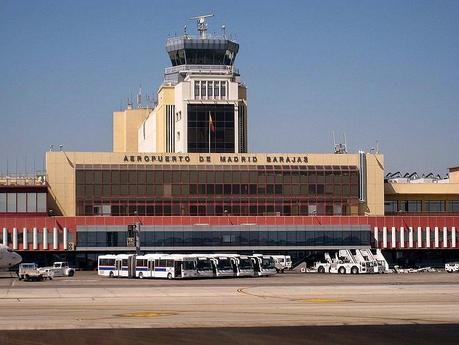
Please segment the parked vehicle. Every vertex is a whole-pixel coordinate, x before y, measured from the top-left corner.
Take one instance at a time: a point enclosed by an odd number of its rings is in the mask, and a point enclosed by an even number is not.
[[[65,277],[63,276],[73,277],[75,274],[75,269],[69,267],[68,262],[55,262],[54,261],[53,266],[40,268],[42,270],[47,270],[53,272],[53,276],[56,277]]]
[[[292,261],[290,256],[288,255],[273,255],[272,257],[274,260],[275,266],[277,273],[282,272],[280,273],[284,273],[285,270],[290,270],[292,267]]]
[[[445,264],[445,271],[449,273],[459,272],[459,262],[450,262]]]
[[[320,262],[316,262],[314,266],[315,270],[319,273],[357,274],[378,273],[379,269],[378,261],[373,258],[373,256],[368,254],[368,252],[364,250],[355,249],[353,250],[339,250],[332,259],[329,253],[325,253],[325,260]]]
[[[32,281],[41,281],[47,279],[52,280],[54,275],[52,271],[43,270],[39,268],[37,264],[33,263],[23,263],[19,265],[19,269],[18,274],[19,280]]]

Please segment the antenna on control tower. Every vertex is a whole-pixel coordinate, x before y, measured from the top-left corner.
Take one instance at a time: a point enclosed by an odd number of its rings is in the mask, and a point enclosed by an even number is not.
[[[197,21],[197,30],[199,31],[200,37],[201,39],[205,39],[207,36],[207,27],[206,18],[215,16],[213,15],[215,14],[210,14],[206,15],[196,16],[189,19],[191,20],[196,19]]]

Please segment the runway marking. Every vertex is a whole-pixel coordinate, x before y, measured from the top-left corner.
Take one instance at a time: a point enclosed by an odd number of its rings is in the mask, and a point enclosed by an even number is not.
[[[331,298],[324,298],[320,297],[312,298],[295,298],[284,296],[264,295],[260,295],[246,291],[246,290],[250,288],[254,288],[253,285],[252,287],[238,288],[237,291],[238,293],[248,295],[246,296],[251,296],[265,299],[268,298],[279,299],[291,301],[298,301],[312,303],[337,303],[350,302],[354,302],[356,301],[350,300],[346,300]]]

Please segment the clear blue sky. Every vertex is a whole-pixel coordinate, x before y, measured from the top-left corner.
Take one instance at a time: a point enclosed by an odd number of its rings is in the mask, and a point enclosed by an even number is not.
[[[7,160],[10,170],[24,170],[24,165],[41,167],[44,154],[50,144],[63,144],[66,150],[111,151],[111,116],[141,84],[145,92],[154,93],[161,82],[164,68],[170,65],[164,47],[166,36],[181,32],[184,24],[194,33],[195,25],[188,17],[211,12],[216,14],[209,22],[210,31],[218,31],[222,23],[241,45],[236,63],[249,90],[249,149],[253,152],[330,152],[332,148],[332,131],[346,133],[350,150],[371,149],[378,140],[386,162],[386,171],[446,172],[449,166],[459,165],[459,1],[133,1],[10,1],[0,0],[0,173],[5,173]]]

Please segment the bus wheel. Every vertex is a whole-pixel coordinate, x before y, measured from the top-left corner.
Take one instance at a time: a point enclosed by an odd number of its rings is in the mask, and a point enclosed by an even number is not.
[[[142,279],[143,279],[143,272],[139,272],[139,278]]]
[[[171,280],[172,279],[172,275],[173,274],[169,273],[168,272],[167,279]]]
[[[325,273],[325,268],[323,266],[319,266],[318,269],[318,273]]]
[[[114,273],[112,271],[109,273],[109,277],[112,278],[114,277]]]
[[[346,273],[346,269],[344,267],[340,267],[338,271],[339,274],[345,274]]]
[[[359,272],[358,268],[355,266],[354,265],[351,269],[351,273],[354,274],[358,274]]]

